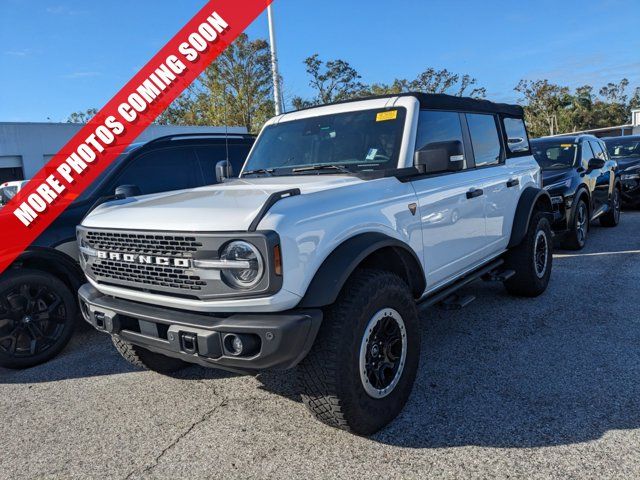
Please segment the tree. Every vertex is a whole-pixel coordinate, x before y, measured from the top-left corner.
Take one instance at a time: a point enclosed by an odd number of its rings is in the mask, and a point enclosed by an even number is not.
[[[601,98],[594,106],[597,120],[596,127],[602,127],[625,124],[629,121],[631,107],[628,101],[628,97],[625,92],[629,84],[628,79],[624,78],[619,82],[615,83],[610,82],[601,88],[599,92]]]
[[[629,108],[632,109],[639,109],[640,107],[640,87],[636,87],[634,94],[631,99],[629,103]]]
[[[67,119],[67,123],[87,123],[95,116],[98,111],[96,108],[90,108],[85,111],[79,111],[71,113]]]
[[[428,68],[412,80],[404,79],[396,79],[389,84],[375,83],[368,85],[361,82],[361,76],[348,62],[339,59],[323,62],[316,53],[304,60],[307,73],[312,77],[309,84],[313,89],[316,95],[311,99],[305,100],[300,97],[293,98],[292,105],[296,109],[363,96],[397,94],[411,91],[429,93],[446,93],[459,96],[468,96],[476,98],[484,98],[487,90],[483,87],[478,87],[476,79],[466,74],[462,75],[451,72],[446,69],[439,70]]]
[[[361,77],[355,69],[347,62],[340,59],[323,62],[317,53],[303,60],[306,67],[306,71],[311,77],[309,85],[313,88],[316,93],[315,97],[309,100],[305,100],[300,97],[294,97],[292,101],[293,107],[297,109],[314,105],[330,103],[359,96],[365,91],[365,85],[360,82]]]
[[[533,81],[521,80],[515,88],[523,97],[525,105],[526,116],[529,129],[532,136],[554,135],[565,129],[566,114],[565,110],[571,102],[571,98],[569,92],[569,88],[550,83],[547,79]],[[561,129],[560,125],[561,121],[563,124]]]
[[[273,115],[272,84],[269,46],[264,39],[250,40],[246,34],[241,34],[198,78],[161,116],[158,123],[165,124],[194,125],[225,125],[244,126],[251,132],[257,132],[268,118]]]

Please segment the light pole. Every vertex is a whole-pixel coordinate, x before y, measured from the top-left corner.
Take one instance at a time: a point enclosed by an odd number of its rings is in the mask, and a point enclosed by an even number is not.
[[[279,116],[282,112],[282,103],[278,67],[278,63],[276,51],[276,43],[273,20],[272,4],[267,7],[270,43],[271,59],[271,65],[273,81],[274,100],[275,108],[275,114]]]

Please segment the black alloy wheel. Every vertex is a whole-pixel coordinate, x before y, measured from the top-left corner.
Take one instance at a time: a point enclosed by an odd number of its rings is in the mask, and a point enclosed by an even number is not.
[[[2,277],[0,284],[0,366],[12,368],[24,368],[44,362],[58,353],[67,343],[75,327],[77,314],[75,300],[68,287],[57,278],[47,273],[25,269],[13,271]]]

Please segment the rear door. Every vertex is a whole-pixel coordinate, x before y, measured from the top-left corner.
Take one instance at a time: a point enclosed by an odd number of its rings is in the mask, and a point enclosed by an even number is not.
[[[519,118],[504,118],[491,114],[467,113],[466,118],[474,157],[474,161],[485,197],[486,243],[486,255],[490,255],[503,251],[506,247],[510,238],[515,212],[522,189],[526,183],[525,174],[529,173],[530,167],[518,162],[515,157],[531,154],[524,121]]]
[[[478,170],[474,169],[466,130],[463,126],[464,119],[462,114],[455,112],[424,110],[420,112],[416,140],[416,151],[428,144],[446,141],[459,141],[463,143],[465,154],[465,165],[462,171],[420,176],[411,182],[416,192],[422,227],[424,261],[428,284],[435,287],[478,262],[483,256],[483,252],[486,245],[484,206],[485,196],[477,189],[480,187]]]

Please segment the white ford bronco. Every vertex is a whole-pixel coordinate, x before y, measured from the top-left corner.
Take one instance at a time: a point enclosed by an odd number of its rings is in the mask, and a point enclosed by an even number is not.
[[[111,335],[118,352],[135,365],[166,373],[192,363],[241,372],[298,367],[303,401],[316,417],[330,425],[366,435],[375,432],[397,416],[410,395],[420,357],[419,304],[463,306],[473,298],[456,295],[456,290],[478,279],[501,281],[512,295],[537,296],[546,289],[552,268],[551,197],[541,188],[540,169],[532,156],[520,106],[450,96],[411,93],[350,101],[283,114],[266,122],[237,179],[215,186],[120,199],[101,205],[86,217],[77,229],[82,265],[89,282],[78,291],[83,315],[94,327]]]

